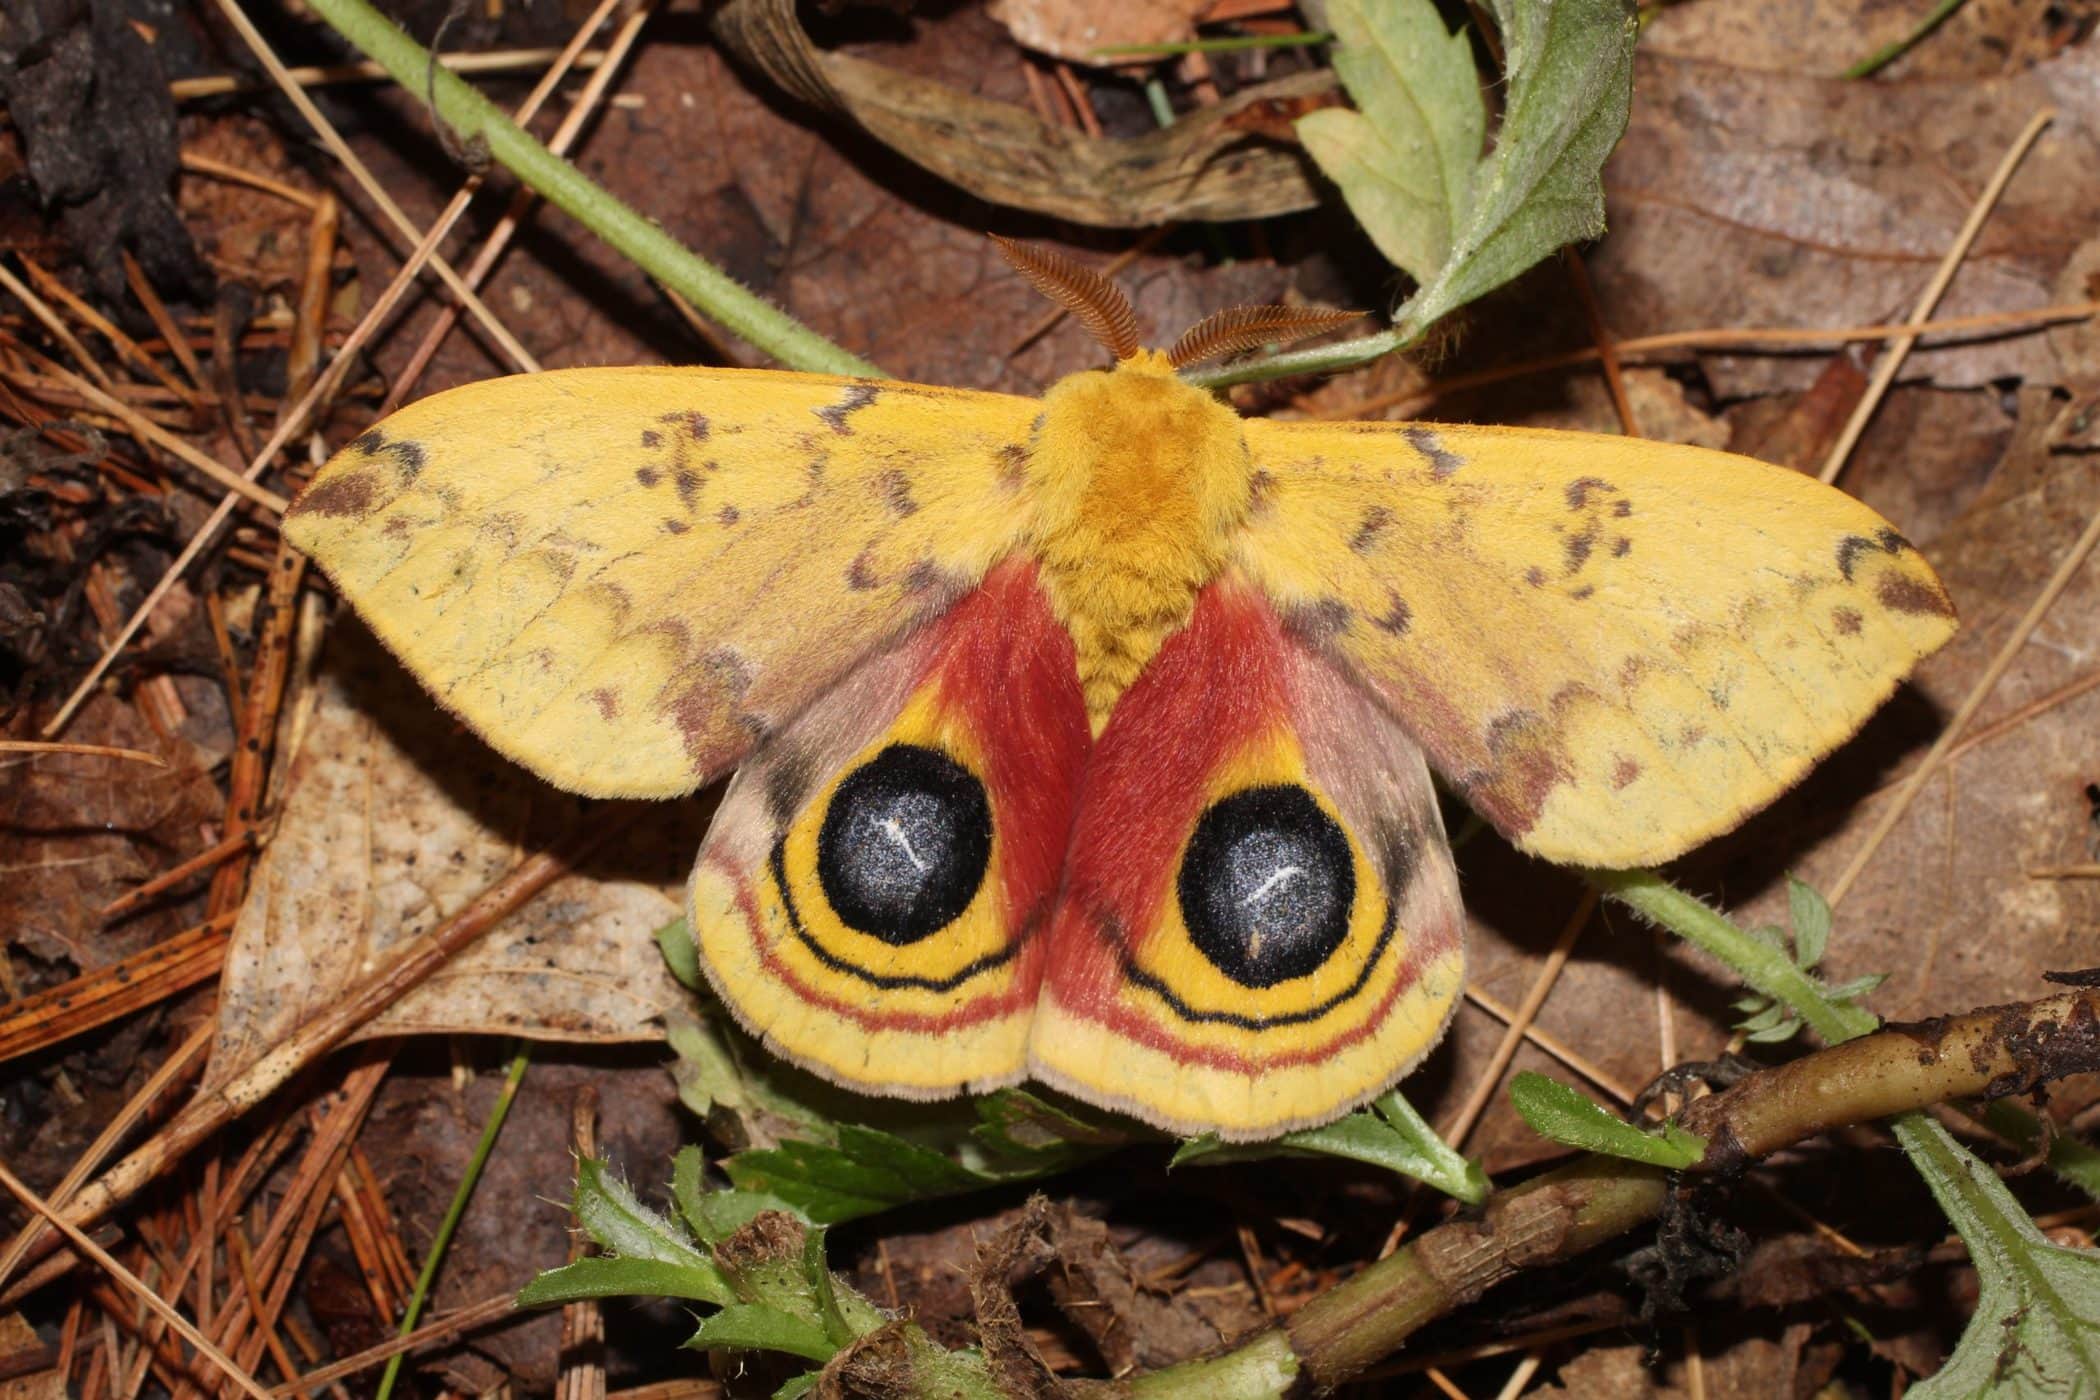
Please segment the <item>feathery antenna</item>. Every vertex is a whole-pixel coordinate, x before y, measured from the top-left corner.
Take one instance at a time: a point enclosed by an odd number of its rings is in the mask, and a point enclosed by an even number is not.
[[[1008,262],[1037,290],[1073,315],[1119,361],[1129,359],[1139,351],[1140,342],[1134,310],[1118,287],[1101,274],[1057,252],[992,234],[992,239]]]
[[[1204,360],[1278,341],[1288,342],[1333,329],[1362,316],[1363,312],[1277,306],[1244,306],[1219,311],[1192,326],[1168,352],[1173,368],[1180,369]]]

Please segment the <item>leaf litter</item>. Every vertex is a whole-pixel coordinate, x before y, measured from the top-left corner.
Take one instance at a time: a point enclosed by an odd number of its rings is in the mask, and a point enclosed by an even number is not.
[[[1706,0],[1665,9],[1654,53],[1644,44],[1631,136],[1608,172],[1611,234],[1589,253],[1606,324],[1615,336],[1696,325],[1885,320],[1907,304],[1960,218],[1977,176],[2040,99],[2066,112],[1987,229],[1945,310],[1996,310],[2094,294],[2053,284],[2091,220],[2090,187],[2062,173],[2095,124],[2076,100],[2092,47],[2041,38],[2020,6],[1969,6],[2009,26],[1992,66],[1962,70],[1931,40],[1871,88],[1801,76],[1818,67],[1688,35],[1683,26],[1730,5]],[[792,309],[897,372],[942,382],[1034,389],[1085,355],[1073,327],[1006,355],[1041,308],[986,256],[976,229],[1007,220],[887,154],[782,117],[765,91],[702,48],[646,43],[585,155],[585,166]],[[1867,797],[1915,758],[2094,508],[2090,454],[2049,437],[2068,397],[2100,379],[2075,330],[1920,352],[1856,456],[1848,480],[1931,551],[1969,623],[1963,639],[1801,793],[1688,868],[1752,919],[1779,920],[1787,870],[1827,883],[1884,797]],[[305,736],[280,748],[279,831],[341,899],[306,932],[290,863],[273,842],[243,909],[245,945],[222,991],[226,1064],[252,1055],[355,972],[355,959],[299,961],[382,920],[341,917],[361,903],[398,931],[453,907],[575,807],[473,750],[405,684],[343,661],[340,630],[309,700],[287,713]],[[1924,1013],[2032,995],[2041,970],[2077,964],[2095,921],[2094,883],[2031,881],[2029,864],[2093,858],[2093,691],[2026,720],[1937,779],[1842,908],[1826,959],[1833,980],[1893,969],[1875,1006]],[[655,811],[662,858],[579,872],[509,921],[395,1028],[649,1035],[668,996],[649,932],[675,895],[703,813]],[[1115,1220],[1121,1249],[1200,1258],[1167,1296],[1233,1285],[1241,1299],[1301,1297],[1373,1256],[1402,1203],[1387,1181],[1317,1166],[1282,1180],[1276,1167],[1214,1169],[1242,1203],[1189,1216],[1111,1174],[1082,1207]],[[1706,1055],[1725,1042],[1733,991],[1709,970],[1606,917],[1583,931],[1538,1024],[1632,1084],[1658,1070],[1658,979],[1682,1056]],[[561,220],[542,215],[489,289],[491,301],[549,363],[704,356],[645,280]],[[1167,335],[1211,308],[1286,296],[1390,306],[1396,285],[1336,213],[1271,220],[1223,266],[1198,230],[1178,232],[1126,274],[1150,328]],[[1701,355],[1633,375],[1640,421],[1660,434],[1779,434],[1810,462],[1836,429],[1816,393],[1858,394],[1838,355]],[[1478,984],[1514,1004],[1576,898],[1574,886],[1482,838],[1464,851]],[[1357,376],[1447,375],[1586,341],[1564,279],[1550,265],[1473,309],[1440,357]],[[462,1145],[429,1132],[455,1091],[428,1074],[396,1076],[367,1134],[413,1240],[442,1201],[411,1181],[455,1175]],[[501,1289],[560,1259],[557,1239],[504,1229],[531,1197],[567,1195],[567,1160],[550,1129],[504,1192],[486,1190],[453,1257],[463,1276]],[[940,72],[1011,103],[1027,100],[1018,59],[999,30],[968,11],[914,23],[908,42],[863,41],[885,63]],[[1981,728],[2059,690],[2095,665],[2091,587],[2081,582],[2054,610],[1976,723]],[[1829,1360],[1830,1334],[1776,1320],[1743,1330],[1702,1318],[1702,1366],[1761,1394]],[[1440,407],[1483,418],[1611,430],[1615,423],[1593,370],[1493,384]],[[880,1303],[884,1244],[912,1257],[899,1301],[1002,1227],[993,1205],[961,1199],[929,1256],[877,1219],[833,1252]],[[354,141],[420,219],[435,208],[445,176],[376,131],[415,120],[412,97],[374,89],[354,99],[379,117]],[[200,208],[185,176],[183,206],[220,271],[281,277],[304,224],[237,226]],[[1503,1029],[1471,1010],[1407,1094],[1436,1123],[1464,1097]],[[244,114],[186,116],[183,134],[314,180],[334,178]],[[209,845],[211,775],[177,747],[179,790],[202,794],[174,829],[130,857],[129,879]],[[118,821],[139,785],[84,782],[43,758],[26,766],[89,827]],[[1467,1147],[1499,1175],[1549,1152],[1496,1095]],[[152,1057],[150,1017],[85,1050],[118,1085]],[[668,1079],[647,1064],[608,1067],[608,1105],[666,1104]],[[1031,1321],[1042,1353],[1096,1375],[1112,1345]],[[1810,1208],[1858,1229],[1877,1214],[1845,1189],[1839,1153]],[[614,943],[635,958],[610,996],[568,1004],[547,989],[585,987]],[[453,336],[426,389],[491,372],[471,337]],[[1889,10],[1813,6],[1847,24],[1846,58],[1890,27]],[[661,1200],[662,1143],[616,1145],[645,1197]],[[1563,1387],[1606,1370],[1625,1380],[1631,1351],[1599,1349],[1560,1366]],[[125,930],[157,938],[201,912],[176,897]],[[383,241],[352,234],[360,287],[392,270]],[[1228,1215],[1253,1223],[1253,1252],[1205,1228]],[[1951,1342],[1950,1319],[1920,1308],[1909,1335]],[[1510,1329],[1561,1303],[1512,1292]],[[398,331],[375,351],[380,371],[397,367],[416,337]],[[61,1070],[42,1060],[19,1068],[55,1104]],[[148,725],[105,721],[111,741],[155,747]],[[69,881],[82,877],[48,848],[20,862]],[[15,966],[81,960],[16,940]],[[99,908],[98,892],[51,887],[68,910]],[[1530,1045],[1511,1068],[1567,1074]],[[144,714],[140,690],[89,713]],[[529,1008],[469,985],[541,992]],[[267,385],[267,346],[239,371]],[[75,913],[71,942],[105,957]],[[520,960],[585,954],[562,971]],[[1276,1223],[1311,1216],[1316,1240]],[[194,595],[189,636],[209,635]]]

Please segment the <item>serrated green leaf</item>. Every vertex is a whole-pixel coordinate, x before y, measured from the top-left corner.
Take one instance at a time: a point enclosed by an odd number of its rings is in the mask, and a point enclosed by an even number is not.
[[[1444,1143],[1396,1090],[1382,1096],[1371,1109],[1360,1110],[1328,1124],[1287,1134],[1268,1143],[1228,1145],[1212,1134],[1182,1143],[1169,1165],[1218,1165],[1283,1157],[1328,1156],[1365,1163],[1422,1181],[1470,1205],[1484,1200],[1489,1184],[1480,1168]]]
[[[965,1192],[1000,1182],[1006,1178],[971,1170],[934,1151],[877,1129],[842,1123],[835,1145],[787,1141],[777,1147],[738,1154],[724,1162],[724,1171],[740,1189],[769,1192],[818,1224],[834,1224],[904,1203]]]
[[[1675,1170],[1691,1166],[1704,1155],[1706,1140],[1668,1123],[1652,1134],[1622,1120],[1609,1110],[1568,1086],[1541,1074],[1527,1071],[1516,1074],[1509,1089],[1512,1104],[1533,1130],[1555,1141],[1584,1150]]]
[[[1892,1119],[1892,1128],[1969,1249],[1980,1283],[1977,1307],[1957,1347],[1937,1375],[1909,1389],[1915,1400],[2030,1400],[2091,1397],[2100,1392],[2100,1252],[2067,1249],[2048,1242],[1995,1172],[1960,1145],[1940,1124],[1920,1112]]]
[[[1793,1038],[1803,1028],[1800,1018],[1790,1016],[1778,1025],[1753,1032],[1746,1032],[1744,1037],[1747,1042],[1762,1044],[1780,1043]]]
[[[1732,1009],[1745,1014],[1757,1014],[1776,1004],[1771,998],[1757,995],[1750,995],[1735,999],[1730,1004]]]
[[[1484,141],[1485,115],[1467,33],[1446,31],[1436,6],[1428,0],[1328,0],[1328,22],[1339,41],[1332,63],[1357,109],[1325,108],[1296,122],[1297,135],[1322,170],[1337,185],[1356,220],[1389,260],[1424,284],[1445,264],[1455,228],[1466,215],[1474,172]]]
[[[578,1163],[573,1206],[579,1225],[594,1242],[623,1258],[652,1260],[684,1267],[713,1268],[710,1258],[688,1240],[674,1223],[641,1203],[628,1186],[606,1171],[604,1163],[587,1157]]]
[[[1472,179],[1467,217],[1455,227],[1450,254],[1440,271],[1395,313],[1402,335],[1418,335],[1450,311],[1500,286],[1564,245],[1595,236],[1605,227],[1601,167],[1624,130],[1630,105],[1632,58],[1637,29],[1631,9],[1621,0],[1491,0],[1505,55],[1507,103],[1494,148]]]
[[[696,1349],[766,1350],[783,1352],[821,1363],[828,1360],[838,1349],[817,1325],[774,1307],[758,1304],[739,1303],[728,1306],[702,1320],[698,1329],[684,1345]]]
[[[734,1301],[734,1295],[712,1264],[704,1269],[646,1259],[600,1256],[585,1258],[540,1274],[518,1293],[515,1304],[521,1308],[561,1304],[576,1300],[626,1296],[683,1298],[718,1305]]]
[[[1817,889],[1789,874],[1788,881],[1789,912],[1793,933],[1795,962],[1804,970],[1812,969],[1820,963],[1825,953],[1832,924],[1832,912],[1828,903]]]

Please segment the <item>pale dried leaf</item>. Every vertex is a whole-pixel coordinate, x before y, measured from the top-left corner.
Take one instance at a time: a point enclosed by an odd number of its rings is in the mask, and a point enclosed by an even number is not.
[[[1099,50],[1116,46],[1179,43],[1194,38],[1196,19],[1211,8],[1215,0],[993,0],[989,12],[1010,30],[1015,40],[1026,47],[1077,63],[1102,63]]]
[[[347,617],[335,629],[276,834],[259,862],[229,949],[207,1089],[227,1081],[365,976],[396,945],[435,926],[529,854],[583,819],[589,804],[556,792],[460,731]],[[668,975],[651,934],[682,911],[682,883],[705,826],[703,803],[685,802],[646,805],[613,851],[550,887],[364,1028],[359,1038],[415,1032],[496,1033],[587,1043],[659,1037],[663,1012],[686,995]],[[607,820],[602,804],[587,820]]]

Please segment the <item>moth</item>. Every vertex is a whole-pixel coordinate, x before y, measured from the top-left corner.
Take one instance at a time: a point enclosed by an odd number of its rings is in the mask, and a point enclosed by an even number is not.
[[[1330,1119],[1389,1087],[1438,1043],[1462,991],[1464,915],[1430,769],[1517,847],[1551,861],[1612,868],[1660,862],[1744,821],[1844,740],[1956,626],[1948,596],[1916,550],[1866,506],[1794,472],[1716,451],[1606,436],[1460,425],[1249,420],[1176,374],[1194,361],[1333,323],[1275,307],[1222,312],[1163,353],[1141,347],[1131,306],[1104,278],[1055,253],[1005,244],[1017,268],[1086,323],[1115,361],[1059,380],[1042,398],[799,373],[698,368],[581,368],[474,383],[407,406],[334,456],[287,516],[284,529],[436,697],[496,749],[562,788],[604,798],[683,797],[737,766],[689,884],[689,918],[709,980],[738,1021],[784,1058],[862,1092],[930,1099],[1033,1079],[1175,1132],[1254,1140]]]

